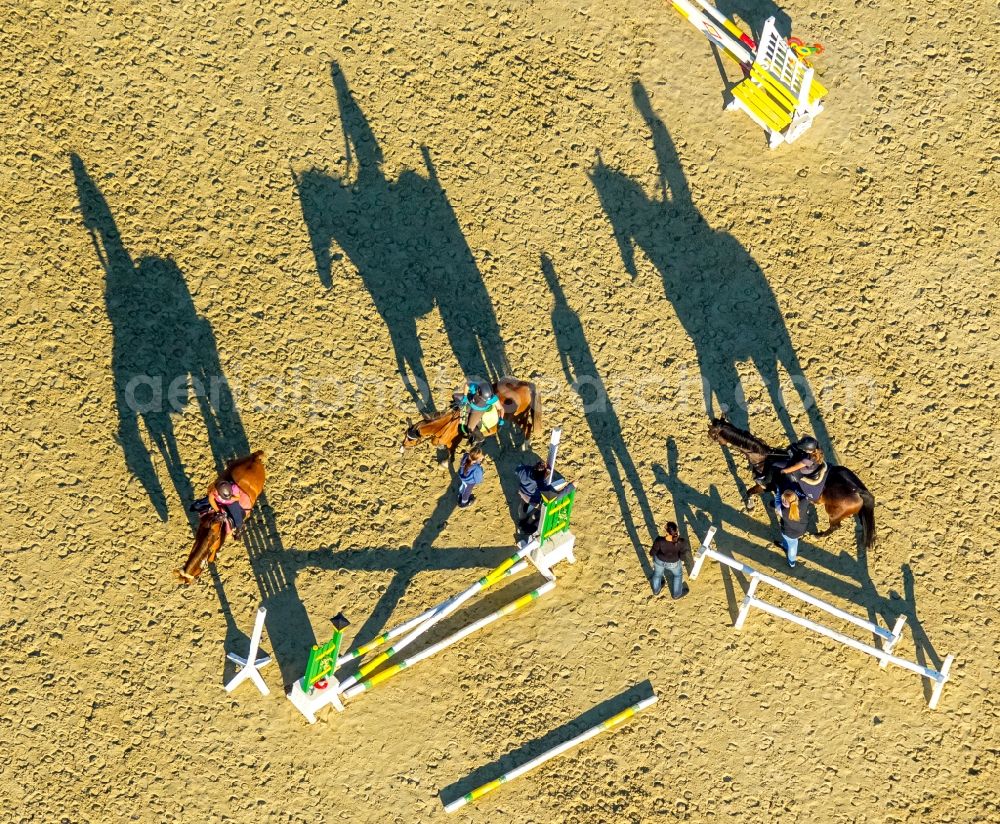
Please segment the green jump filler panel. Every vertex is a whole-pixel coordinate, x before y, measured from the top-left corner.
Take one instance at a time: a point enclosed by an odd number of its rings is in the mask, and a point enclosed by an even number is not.
[[[569,529],[572,510],[575,498],[575,487],[571,482],[558,491],[542,492],[542,502],[544,508],[538,538],[542,542],[556,535]]]

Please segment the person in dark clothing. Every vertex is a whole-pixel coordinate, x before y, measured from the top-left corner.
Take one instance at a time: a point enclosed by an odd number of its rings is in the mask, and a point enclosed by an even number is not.
[[[808,516],[808,500],[802,499],[792,490],[786,489],[781,496],[778,514],[780,520],[781,542],[775,542],[785,550],[787,562],[790,568],[794,568],[796,564],[799,539],[807,532]]]
[[[540,507],[542,492],[548,489],[547,479],[550,469],[546,462],[541,460],[533,465],[522,464],[517,467],[516,471],[518,479],[518,494],[521,501],[518,514],[518,526],[521,532],[527,535],[533,534],[537,528],[540,514]]]
[[[822,451],[815,438],[808,436],[791,445],[789,449],[789,459],[791,463],[780,470],[783,476],[782,488],[793,488],[800,497],[804,497],[815,503],[823,492],[828,472],[828,468]]]
[[[676,600],[687,594],[689,589],[683,582],[683,556],[690,551],[687,541],[680,536],[676,523],[670,522],[666,526],[667,537],[658,536],[653,543],[651,550],[654,570],[651,583],[654,595],[659,595],[663,586],[665,575],[670,574],[670,589],[672,598]]]

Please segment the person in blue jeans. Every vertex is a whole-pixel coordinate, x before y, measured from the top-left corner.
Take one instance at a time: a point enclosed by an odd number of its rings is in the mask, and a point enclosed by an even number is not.
[[[680,536],[676,523],[670,522],[666,525],[667,536],[658,536],[653,543],[651,550],[653,565],[652,587],[654,595],[658,595],[662,589],[665,576],[669,573],[671,597],[676,600],[687,594],[689,589],[683,582],[683,555],[689,551],[687,541]]]
[[[458,493],[459,501],[457,505],[461,508],[467,508],[476,500],[472,490],[483,481],[484,471],[482,464],[483,458],[483,451],[477,447],[463,454],[458,473],[459,486]]]
[[[777,513],[780,519],[781,541],[776,543],[785,550],[787,563],[790,568],[796,568],[799,539],[806,533],[808,522],[808,500],[800,499],[795,491],[788,489],[781,493],[780,504]]]

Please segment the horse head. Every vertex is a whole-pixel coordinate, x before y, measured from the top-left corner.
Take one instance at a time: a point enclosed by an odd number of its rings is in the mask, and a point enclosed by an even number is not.
[[[714,418],[709,425],[708,434],[710,439],[721,445],[735,449],[744,454],[753,467],[759,467],[763,465],[767,458],[778,455],[783,454],[783,450],[778,450],[770,446],[747,430],[737,427],[722,414],[719,418]]]
[[[723,412],[719,417],[712,419],[708,428],[708,435],[711,440],[722,445],[726,443],[723,439],[722,432],[723,426],[729,422]]]
[[[422,439],[418,427],[408,420],[408,426],[405,431],[403,440],[399,449],[400,455],[404,454],[405,450],[414,446]]]

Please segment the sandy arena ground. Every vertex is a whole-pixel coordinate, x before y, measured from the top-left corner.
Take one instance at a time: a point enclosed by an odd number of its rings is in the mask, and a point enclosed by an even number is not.
[[[478,2],[111,2],[28,0],[8,6],[0,26],[5,226],[2,235],[2,583],[0,619],[0,820],[7,822],[430,822],[447,820],[440,803],[622,708],[648,678],[661,701],[641,717],[465,809],[454,821],[515,822],[963,822],[1000,820],[998,796],[997,354],[997,6],[943,2],[721,3],[756,27],[774,12],[802,39],[826,46],[817,64],[830,91],[827,110],[799,143],[771,152],[746,116],[721,110],[725,85],[706,41],[661,0]],[[543,395],[547,427],[564,427],[560,467],[580,488],[574,521],[580,563],[560,568],[555,592],[309,727],[282,694],[341,608],[352,621],[347,638],[365,640],[464,588],[512,551],[512,469],[522,457],[506,435],[472,511],[455,510],[451,482],[426,446],[399,458],[400,435],[429,399],[404,383],[399,370],[427,379],[436,409],[465,373],[485,369],[535,379]],[[787,570],[768,514],[741,509],[745,467],[707,439],[702,380],[765,440],[813,432],[876,493],[879,546],[860,560],[853,528],[803,542],[801,567]],[[882,625],[909,618],[899,654],[937,668],[950,652],[956,663],[936,713],[918,677],[756,612],[740,634],[731,625],[745,582],[709,563],[685,600],[651,599],[646,572],[650,531],[674,518],[694,541],[715,523],[721,549]],[[173,579],[192,542],[187,503],[211,481],[219,463],[251,448],[268,451],[268,486],[246,544],[226,545],[216,567],[187,589]],[[245,650],[255,608],[268,604],[269,699],[246,684],[227,696],[225,652]],[[538,584],[538,577],[512,580],[448,624],[452,629]]]

